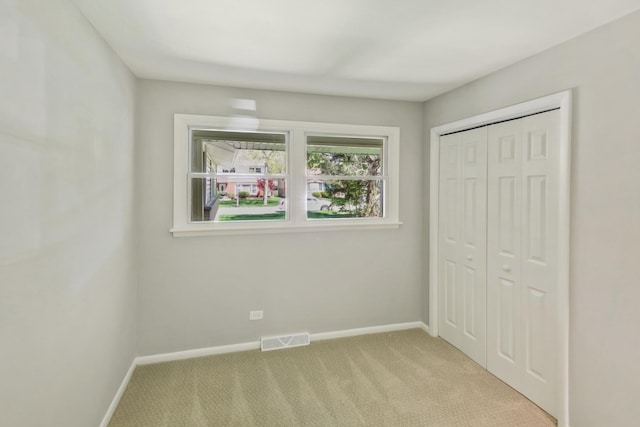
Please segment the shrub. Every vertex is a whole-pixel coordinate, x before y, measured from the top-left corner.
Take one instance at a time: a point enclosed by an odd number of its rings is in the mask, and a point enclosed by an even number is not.
[[[317,198],[321,198],[323,194],[322,192],[312,192],[312,195]]]
[[[247,191],[241,191],[238,193],[238,197],[241,199],[245,199],[249,197],[250,193]]]

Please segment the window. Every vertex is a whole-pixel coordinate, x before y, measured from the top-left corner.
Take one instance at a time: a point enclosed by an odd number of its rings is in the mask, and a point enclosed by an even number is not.
[[[305,231],[319,229],[383,228],[398,226],[398,174],[399,128],[390,127],[261,120],[255,129],[236,128],[230,118],[176,114],[174,121],[174,221],[172,231],[175,236],[283,231]]]
[[[306,170],[307,188],[318,188],[313,194],[330,201],[330,208],[322,212],[317,212],[313,203],[307,202],[307,218],[312,219],[375,218],[384,218],[383,192],[387,181],[383,173],[384,138],[349,137],[325,135],[306,135]]]

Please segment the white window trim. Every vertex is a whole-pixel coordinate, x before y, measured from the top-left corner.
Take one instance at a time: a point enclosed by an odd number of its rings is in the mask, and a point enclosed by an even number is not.
[[[399,154],[400,132],[398,127],[356,125],[274,120],[259,120],[258,129],[250,129],[259,132],[288,132],[287,150],[287,187],[288,209],[286,219],[282,221],[212,222],[191,222],[189,217],[188,198],[188,166],[190,139],[190,129],[196,127],[220,129],[230,128],[232,118],[226,117],[183,114],[174,114],[174,194],[173,225],[170,231],[174,237],[186,237],[216,235],[277,233],[320,231],[363,230],[396,228],[400,227],[399,214]],[[385,137],[383,159],[386,188],[383,204],[385,215],[381,218],[350,218],[346,219],[308,220],[306,216],[306,134],[318,134],[320,133],[368,137]]]

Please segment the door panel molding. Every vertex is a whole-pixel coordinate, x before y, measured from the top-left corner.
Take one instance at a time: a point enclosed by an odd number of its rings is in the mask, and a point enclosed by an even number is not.
[[[441,184],[440,201],[443,234],[439,244],[441,285],[439,306],[444,312],[440,319],[439,332],[442,337],[461,350],[468,356],[482,366],[486,366],[486,273],[486,146],[487,130],[484,127],[461,133],[441,137],[442,165],[440,177]]]
[[[559,161],[558,190],[559,194],[558,219],[551,226],[558,231],[557,259],[558,276],[557,315],[555,324],[557,328],[557,364],[558,409],[557,418],[559,427],[569,426],[568,393],[569,290],[570,234],[570,159],[572,99],[571,90],[558,93],[432,128],[430,134],[430,168],[429,185],[430,189],[429,224],[429,333],[434,336],[440,336],[438,325],[440,316],[438,304],[439,262],[439,254],[438,247],[441,240],[439,234],[440,216],[439,196],[440,190],[440,136],[502,121],[514,119],[554,109],[560,108]],[[532,133],[527,136],[527,151],[521,155],[526,156],[530,167],[528,176],[535,175],[536,160],[543,158],[547,155],[546,136]],[[514,159],[514,142],[507,139],[501,141],[500,158],[496,161],[508,163]]]
[[[560,114],[557,109],[521,119],[508,121],[488,126],[488,212],[487,263],[487,343],[487,370],[514,388],[554,416],[558,414],[556,352],[558,274],[555,248],[557,236],[556,228],[558,199],[557,188],[559,118]],[[508,203],[514,213],[514,221],[501,222],[505,208],[500,199],[503,191],[499,182],[506,177],[512,177],[515,183],[515,198]],[[513,308],[518,314],[510,318],[499,314],[510,309],[499,297],[501,282],[506,279],[514,280],[517,291],[514,295]],[[497,350],[497,340],[504,330],[513,330],[515,354],[512,360],[505,360],[503,349]],[[501,143],[507,137],[516,139],[515,162],[505,163],[495,161],[500,157]],[[516,253],[504,254],[504,234],[514,238]]]

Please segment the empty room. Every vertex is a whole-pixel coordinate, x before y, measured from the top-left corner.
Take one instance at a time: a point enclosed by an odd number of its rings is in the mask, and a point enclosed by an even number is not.
[[[343,426],[490,426],[633,427],[640,418],[640,325],[638,264],[640,241],[640,0],[323,1],[291,0],[0,0],[0,427]]]

